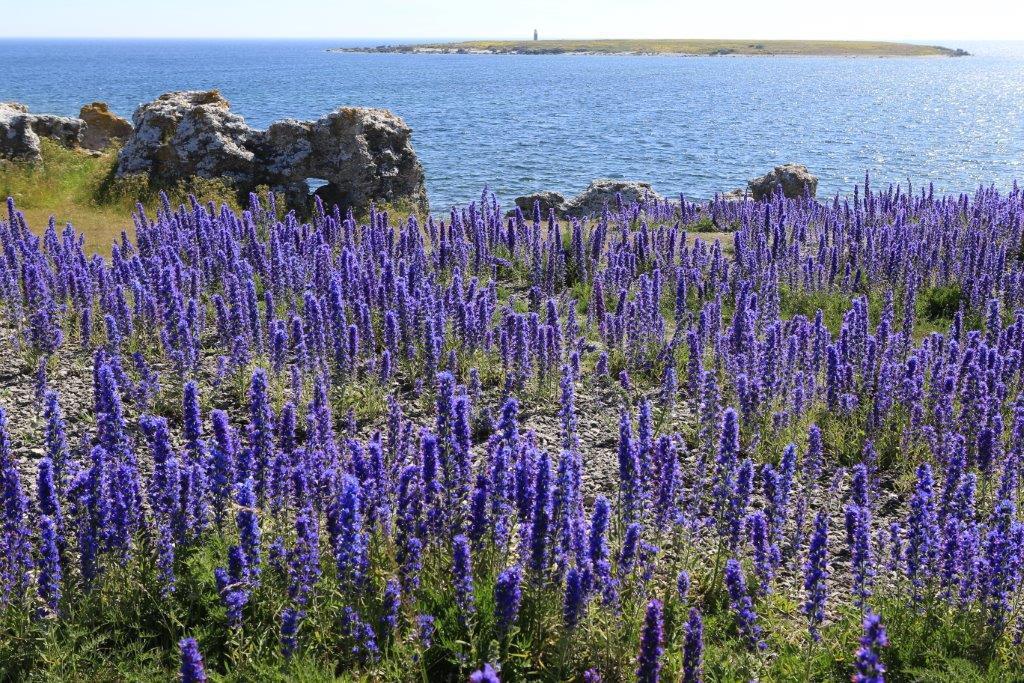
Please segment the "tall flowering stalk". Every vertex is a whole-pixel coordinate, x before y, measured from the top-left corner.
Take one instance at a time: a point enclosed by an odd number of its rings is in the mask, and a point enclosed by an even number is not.
[[[919,595],[920,590],[932,575],[937,552],[938,525],[933,494],[933,482],[931,466],[927,463],[922,463],[917,470],[917,483],[910,504],[910,515],[907,523],[908,535],[906,554],[907,574],[915,588],[915,595]]]
[[[281,616],[281,620],[280,637],[282,649],[282,654],[289,660],[298,648],[298,633],[300,624],[304,614],[302,611],[292,607],[288,607],[283,610]]]
[[[880,651],[889,645],[886,632],[878,615],[873,613],[868,613],[865,617],[863,623],[863,634],[860,640],[860,646],[855,657],[855,673],[852,679],[857,683],[884,683],[886,669],[880,657]]]
[[[363,586],[368,570],[369,537],[363,526],[363,516],[358,479],[350,475],[346,475],[341,483],[340,490],[328,510],[328,524],[338,577],[342,587],[347,590],[357,590]]]
[[[521,579],[521,573],[517,565],[501,571],[495,583],[494,592],[494,607],[496,624],[500,636],[505,637],[515,622],[517,617],[522,598]]]
[[[695,608],[690,608],[689,617],[684,628],[684,642],[682,670],[682,683],[699,683],[703,678],[703,622],[700,611]]]
[[[55,525],[50,516],[43,516],[40,521],[38,576],[37,580],[39,596],[48,611],[53,614],[58,612],[62,594],[63,573],[59,549],[60,541]]]
[[[660,680],[660,673],[662,666],[664,628],[662,603],[657,600],[651,600],[647,606],[637,662],[636,680],[640,683],[655,683]]]
[[[766,648],[766,644],[762,641],[762,633],[752,601],[747,591],[746,582],[741,565],[736,559],[730,558],[727,562],[724,577],[731,609],[733,611],[738,631],[752,649],[758,650]]]
[[[46,424],[44,439],[46,454],[52,463],[54,480],[62,490],[67,486],[67,465],[69,457],[69,449],[66,432],[66,426],[62,410],[60,406],[58,394],[49,389],[45,394],[43,401],[44,405],[44,417]]]
[[[260,526],[253,483],[251,479],[247,479],[236,486],[235,502],[237,506],[236,519],[240,542],[240,548],[245,558],[246,578],[254,582],[258,581],[261,565],[261,542],[262,532]]]
[[[808,618],[810,635],[814,641],[820,640],[820,633],[819,628],[824,618],[827,595],[827,582],[829,573],[828,564],[828,518],[825,512],[819,512],[816,517],[810,546],[804,572],[804,588],[806,595],[804,606],[804,611]]]
[[[274,449],[273,415],[269,400],[268,376],[264,370],[258,369],[252,373],[249,392],[249,409],[248,448],[243,457],[236,465],[238,469],[237,476],[240,481],[251,477],[255,485],[255,491],[261,495],[266,487],[267,474]]]
[[[460,618],[465,624],[476,611],[470,544],[468,540],[464,535],[458,535],[453,541],[453,557],[452,572],[456,602],[459,608]]]
[[[720,537],[729,539],[730,547],[734,546],[732,534],[736,521],[731,517],[736,510],[737,486],[737,460],[739,448],[739,430],[737,413],[731,408],[727,408],[723,414],[720,440],[717,455],[713,491],[714,509]]]
[[[182,683],[205,683],[207,680],[202,657],[199,650],[197,641],[192,637],[183,639],[179,642],[179,646],[181,658],[180,675]]]
[[[0,407],[0,501],[4,505],[0,539],[0,608],[4,607],[15,597],[20,597],[29,584],[32,565],[30,532],[28,528],[29,519],[28,501],[23,490],[9,440],[6,413]]]
[[[571,629],[577,626],[582,618],[587,602],[587,593],[584,575],[575,567],[571,567],[566,574],[563,602],[563,619],[566,626]]]
[[[865,609],[867,599],[872,595],[871,587],[875,571],[873,563],[873,557],[871,533],[871,521],[870,508],[851,501],[847,506],[845,515],[847,531],[847,538],[851,556],[851,567],[853,575],[855,603],[858,608]]]

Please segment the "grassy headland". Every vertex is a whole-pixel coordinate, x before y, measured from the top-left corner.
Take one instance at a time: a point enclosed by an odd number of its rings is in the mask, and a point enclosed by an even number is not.
[[[883,57],[904,56],[963,56],[969,54],[963,50],[945,47],[880,41],[773,40],[665,39],[609,39],[605,40],[551,40],[523,41],[481,40],[427,44],[387,45],[365,48],[338,48],[333,51],[355,52],[433,53],[453,54],[607,54],[712,56],[716,55],[771,56],[867,56]]]

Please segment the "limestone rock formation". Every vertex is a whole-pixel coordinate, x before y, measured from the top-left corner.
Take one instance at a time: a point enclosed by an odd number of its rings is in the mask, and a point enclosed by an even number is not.
[[[532,219],[535,201],[540,201],[542,217],[547,217],[550,208],[554,208],[557,216],[599,216],[607,205],[611,211],[617,211],[619,198],[625,207],[646,201],[664,201],[664,198],[654,191],[649,183],[637,181],[629,181],[609,179],[598,179],[591,182],[583,192],[569,199],[555,191],[542,191],[518,197],[514,201],[526,217]]]
[[[194,176],[208,178],[225,177],[245,187],[253,183],[255,156],[249,148],[254,144],[257,132],[247,126],[241,116],[230,113],[227,101],[216,92],[187,91],[163,94],[152,102],[140,106],[133,115],[134,131],[120,152],[117,171],[118,176],[145,173],[157,184],[170,184]]]
[[[0,103],[0,156],[7,159],[27,160],[38,161],[40,157],[39,138],[31,129],[26,107],[18,103]]]
[[[759,201],[770,197],[780,185],[785,197],[793,199],[803,198],[807,194],[813,198],[816,193],[818,178],[809,172],[806,166],[792,163],[776,167],[771,171],[760,177],[752,180],[747,184],[752,199]]]
[[[110,111],[108,105],[103,102],[94,102],[82,106],[78,117],[84,122],[85,126],[81,141],[82,148],[94,151],[103,151],[113,142],[126,140],[131,134],[133,130],[132,123]]]
[[[514,202],[526,217],[532,219],[536,201],[540,203],[540,210],[542,219],[547,217],[551,209],[554,209],[556,214],[560,216],[564,214],[566,207],[566,199],[562,194],[552,191],[542,191],[515,198]]]
[[[293,203],[308,198],[308,179],[318,179],[326,182],[316,193],[330,203],[360,207],[372,200],[407,200],[419,209],[427,208],[423,170],[410,143],[411,129],[398,117],[384,109],[340,108],[314,121],[282,120],[273,123],[265,132],[248,126],[216,91],[171,92],[139,107],[133,116],[135,130],[120,153],[117,173],[121,176],[145,172],[158,184],[172,183],[192,176],[228,178],[241,193],[263,184],[285,192]]]
[[[77,147],[80,143],[84,124],[80,119],[51,115],[30,113],[25,105],[18,103],[0,103],[0,158],[22,161],[35,162],[41,161],[40,137],[51,138],[68,147]]]
[[[645,201],[664,201],[662,197],[654,191],[649,183],[636,181],[628,181],[608,179],[598,179],[591,182],[583,192],[568,201],[565,210],[567,214],[576,216],[593,215],[600,215],[606,203],[612,211],[616,210],[619,195],[625,206]]]
[[[306,179],[311,178],[323,179],[327,183],[316,191],[326,202],[343,206],[364,206],[374,199],[406,199],[419,208],[426,208],[426,199],[422,168],[410,144],[411,131],[404,121],[387,110],[366,108],[340,108],[314,121],[283,120],[273,123],[263,135],[257,151],[258,157],[266,162],[267,184],[284,187],[293,193],[306,191]]]

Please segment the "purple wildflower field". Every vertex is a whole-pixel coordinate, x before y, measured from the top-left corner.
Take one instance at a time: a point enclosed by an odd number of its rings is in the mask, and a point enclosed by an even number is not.
[[[0,499],[0,678],[7,680],[303,680],[544,681],[919,680],[1020,680],[1024,675],[1024,525],[1020,512],[1024,428],[1024,194],[1018,189],[939,197],[926,188],[871,188],[868,178],[846,198],[617,202],[584,220],[505,212],[491,193],[445,216],[400,216],[375,209],[362,221],[319,203],[307,221],[254,194],[245,212],[194,202],[135,216],[134,238],[125,232],[106,256],[83,253],[83,236],[70,225],[33,233],[11,199],[0,223]]]

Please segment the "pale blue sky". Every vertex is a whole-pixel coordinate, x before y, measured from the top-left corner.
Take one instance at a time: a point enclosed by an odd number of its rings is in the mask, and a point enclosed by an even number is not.
[[[1024,34],[1024,2],[1013,0],[827,0],[812,2],[745,0],[481,0],[412,1],[406,0],[172,0],[165,2],[133,0],[0,0],[0,38],[52,37],[419,38],[527,38],[536,26],[545,38],[656,37],[873,39],[925,41],[1020,39]]]

